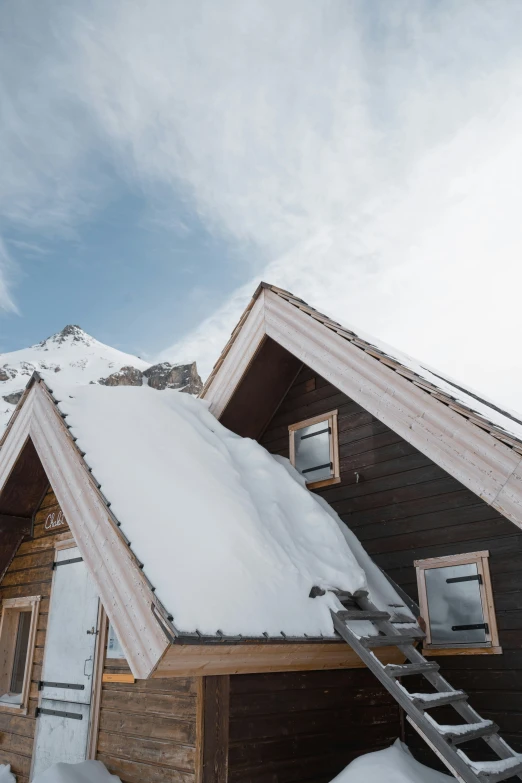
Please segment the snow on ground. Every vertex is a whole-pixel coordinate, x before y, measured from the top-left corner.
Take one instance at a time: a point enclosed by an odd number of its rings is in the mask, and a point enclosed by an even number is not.
[[[397,740],[390,748],[361,756],[348,765],[331,783],[450,783],[454,778],[426,767],[415,760],[405,744]],[[32,783],[121,783],[120,778],[109,773],[103,763],[91,760],[76,764],[56,763],[35,778]],[[0,783],[17,783],[8,766],[0,765]]]
[[[397,740],[390,748],[360,756],[348,765],[331,783],[450,783],[455,781],[454,777],[433,770],[416,761],[405,744]]]
[[[16,779],[14,775],[10,772],[10,765],[3,765],[3,763],[0,767],[0,783],[16,783]]]
[[[100,342],[76,326],[67,326],[62,331],[31,347],[8,353],[0,354],[0,434],[15,408],[15,403],[5,402],[4,397],[23,390],[36,369],[59,399],[62,392],[74,385],[84,384],[104,378],[125,366],[132,366],[140,370],[146,370],[150,364],[132,355],[124,353]]]
[[[61,399],[60,410],[67,414],[67,423],[119,521],[147,575],[180,631],[214,635],[221,630],[225,635],[272,636],[334,635],[329,608],[338,603],[331,593],[315,599],[308,598],[313,585],[353,591],[368,587],[380,608],[403,603],[357,542],[348,543],[336,513],[305,488],[304,479],[284,460],[272,457],[260,444],[231,433],[214,418],[203,401],[167,389],[161,395],[148,387],[108,387],[93,385],[75,388]]]
[[[33,779],[32,783],[121,783],[120,778],[110,774],[104,764],[99,761],[89,760],[76,764],[58,763],[51,766],[44,772]],[[0,775],[0,783],[4,782]],[[4,783],[11,783],[7,779]]]

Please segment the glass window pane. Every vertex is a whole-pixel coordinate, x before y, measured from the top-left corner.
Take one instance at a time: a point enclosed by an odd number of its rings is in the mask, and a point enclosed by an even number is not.
[[[111,623],[109,623],[108,635],[107,650],[107,658],[125,658],[125,655],[115,631]]]
[[[296,430],[294,434],[295,440],[295,468],[305,476],[308,483],[332,477],[332,471],[330,461],[330,444],[329,421],[327,420]]]
[[[426,569],[425,574],[431,634],[431,640],[433,644],[447,643],[451,644],[478,643],[486,641],[486,631],[482,628],[478,629],[454,630],[454,626],[481,624],[485,623],[483,611],[479,580],[452,582],[446,580],[455,578],[478,575],[477,563],[463,565]]]
[[[14,658],[10,690],[11,694],[21,694],[23,689],[24,677],[28,647],[32,613],[29,611],[20,612],[19,617],[17,634]]]

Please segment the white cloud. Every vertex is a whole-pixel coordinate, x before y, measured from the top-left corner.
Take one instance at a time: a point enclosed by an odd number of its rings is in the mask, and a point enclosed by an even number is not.
[[[17,313],[17,309],[9,290],[9,282],[13,267],[13,263],[11,257],[1,236],[0,237],[0,306],[4,311]]]
[[[244,285],[217,306],[206,322],[162,354],[170,358],[197,358],[207,373],[260,277],[288,288],[340,320],[350,322],[517,406],[522,363],[518,356],[518,302],[522,241],[517,210],[522,172],[521,109],[522,55],[519,50],[522,6],[505,0],[365,3],[350,0],[201,0],[189,4],[181,0],[94,0],[49,4],[45,14],[34,1],[19,0],[11,14],[23,41],[15,63],[21,72],[8,88],[8,131],[0,131],[0,155],[12,150],[20,133],[24,145],[0,188],[0,208],[7,207],[11,220],[70,229],[105,193],[99,150],[133,184],[139,183],[151,201],[161,198],[161,222],[169,214],[169,193],[182,194],[211,229],[227,237],[241,260]]]

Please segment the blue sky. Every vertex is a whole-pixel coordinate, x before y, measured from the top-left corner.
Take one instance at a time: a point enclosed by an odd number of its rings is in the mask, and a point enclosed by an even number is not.
[[[218,300],[224,297],[236,282],[230,247],[220,237],[208,232],[195,214],[188,211],[181,199],[173,206],[180,222],[177,232],[149,219],[147,199],[118,182],[110,202],[87,222],[76,227],[74,237],[58,238],[42,241],[38,235],[18,233],[6,234],[4,238],[17,267],[13,288],[18,313],[3,313],[0,350],[7,351],[25,347],[60,329],[67,323],[76,323],[103,342],[146,358],[159,352],[168,341],[196,327]]]
[[[522,360],[519,355],[522,236],[519,213],[522,172],[522,51],[522,4],[504,0],[376,0],[372,4],[361,0],[154,0],[21,0],[0,5],[0,348],[6,352],[39,340],[74,321],[100,340],[151,359],[197,360],[205,376],[260,278],[282,285],[341,321],[373,334],[510,406],[521,409]]]

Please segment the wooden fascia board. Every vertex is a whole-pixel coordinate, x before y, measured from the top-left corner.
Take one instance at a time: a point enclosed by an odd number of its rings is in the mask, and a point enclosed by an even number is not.
[[[385,365],[276,295],[264,290],[264,319],[266,334],[275,340],[363,407],[516,525],[522,528],[522,461],[520,455]]]
[[[153,674],[153,678],[166,678],[184,676],[197,676],[321,670],[322,669],[342,669],[365,668],[365,665],[349,645],[343,642],[326,643],[250,644],[197,644],[175,644],[170,646]],[[386,663],[403,663],[404,656],[397,647],[376,649],[375,654]]]
[[[208,389],[202,395],[209,403],[210,411],[219,419],[232,395],[237,387],[265,337],[264,310],[264,300],[267,290],[262,288],[241,329]]]
[[[0,455],[0,487],[3,487],[28,437],[32,440],[84,560],[97,586],[100,598],[122,644],[134,676],[140,679],[148,678],[163,655],[169,643],[151,609],[154,597],[142,573],[113,521],[60,415],[42,384],[34,384],[3,445]]]

